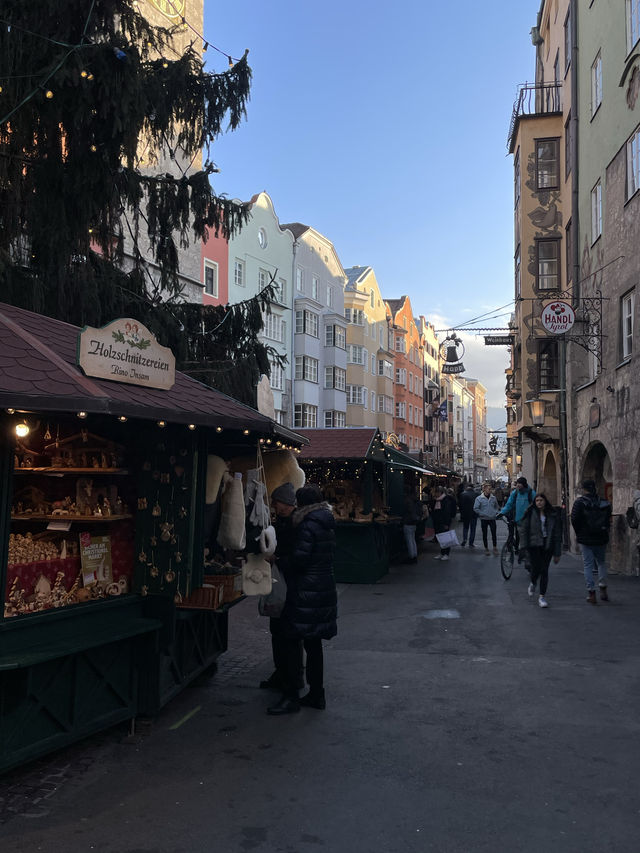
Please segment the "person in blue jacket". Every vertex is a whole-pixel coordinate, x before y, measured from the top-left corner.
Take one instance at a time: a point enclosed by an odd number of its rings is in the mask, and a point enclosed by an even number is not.
[[[519,538],[518,525],[522,520],[525,513],[534,500],[536,495],[535,490],[529,486],[527,479],[523,476],[516,479],[516,487],[511,493],[506,503],[497,517],[505,516],[512,519],[515,523],[514,531],[515,535],[514,545],[517,551],[519,546]]]

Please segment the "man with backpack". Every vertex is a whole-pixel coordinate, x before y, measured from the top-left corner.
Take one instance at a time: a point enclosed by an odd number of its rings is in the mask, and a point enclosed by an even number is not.
[[[516,480],[516,487],[511,493],[507,501],[501,510],[497,517],[504,516],[514,522],[514,548],[519,549],[519,540],[518,525],[522,519],[526,511],[533,502],[537,493],[530,487],[526,478],[523,475]]]
[[[605,560],[605,552],[608,541],[612,510],[610,503],[597,497],[595,480],[588,479],[583,481],[581,488],[583,493],[574,503],[571,512],[571,522],[582,552],[585,581],[587,588],[587,602],[593,605],[597,604],[594,575],[594,569],[597,568],[601,601],[609,601],[607,590],[607,574]]]

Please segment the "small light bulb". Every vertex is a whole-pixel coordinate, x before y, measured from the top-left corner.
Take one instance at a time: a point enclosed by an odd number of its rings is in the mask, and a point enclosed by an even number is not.
[[[217,428],[216,426],[216,432],[221,433],[222,431],[222,427],[218,426]]]
[[[127,421],[127,417],[125,416],[119,416],[118,419],[121,423],[125,423]]]
[[[81,419],[86,419],[87,417],[87,412],[85,411],[80,411],[77,413],[77,417]]]
[[[30,429],[26,422],[16,424],[15,429],[16,435],[20,438],[24,438],[30,433]]]
[[[94,77],[93,73],[89,73],[87,77],[88,80],[91,81],[95,78]],[[95,110],[94,113],[95,115]]]
[[[83,70],[80,72],[80,76],[83,78],[87,78],[88,74],[89,73],[85,70]]]
[[[188,424],[188,429],[193,431],[194,430],[196,429],[196,425],[194,424]]]
[[[90,147],[91,152],[94,152],[94,154],[97,150],[97,146],[94,144],[93,143]]]
[[[162,62],[162,66],[164,69],[168,68],[168,62],[164,61]]]
[[[48,99],[52,99],[54,96],[52,90],[46,90],[45,95],[46,98]]]
[[[242,431],[244,435],[248,435],[250,434],[250,430],[246,429]]]
[[[166,426],[166,422],[164,420],[160,420],[156,423],[159,428],[163,428]]]

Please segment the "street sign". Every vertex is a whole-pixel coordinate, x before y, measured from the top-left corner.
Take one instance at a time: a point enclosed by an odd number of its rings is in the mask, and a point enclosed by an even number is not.
[[[549,332],[553,334],[562,334],[570,330],[573,326],[575,322],[575,313],[571,305],[567,302],[560,300],[548,302],[544,307],[541,316],[541,321],[544,328]]]
[[[484,336],[485,345],[490,346],[511,346],[514,342],[514,335],[495,335],[493,336]]]

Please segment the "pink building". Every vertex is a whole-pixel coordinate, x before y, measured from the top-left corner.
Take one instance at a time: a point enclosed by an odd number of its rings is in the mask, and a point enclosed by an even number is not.
[[[209,239],[201,243],[201,280],[203,284],[203,305],[209,305],[227,304],[228,300],[228,241],[220,236],[216,237],[213,232],[210,232]]]

